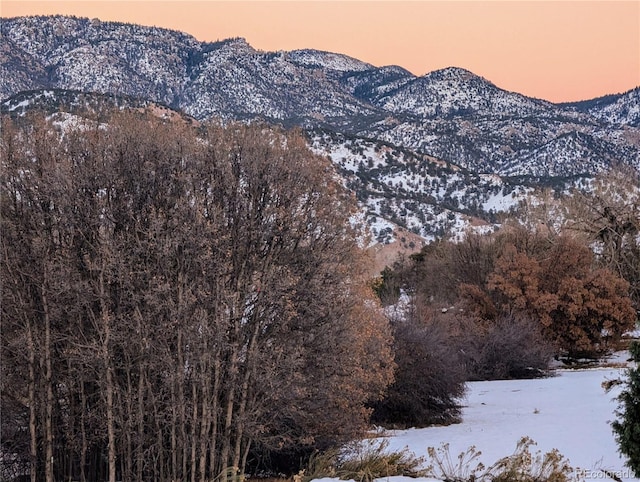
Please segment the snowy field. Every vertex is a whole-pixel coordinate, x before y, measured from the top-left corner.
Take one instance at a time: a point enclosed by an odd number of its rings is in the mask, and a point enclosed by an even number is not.
[[[534,454],[538,451],[544,453],[557,449],[581,475],[580,480],[610,480],[601,470],[606,469],[626,481],[635,480],[619,454],[610,424],[618,404],[615,398],[620,392],[620,386],[606,393],[601,383],[624,375],[624,369],[605,368],[583,370],[558,370],[553,377],[535,380],[469,382],[464,406],[462,423],[449,426],[386,432],[390,450],[407,449],[419,456],[427,458],[427,447],[437,448],[448,442],[450,455],[453,460],[472,445],[483,454],[477,459],[487,466],[505,456],[511,455],[521,437],[528,436],[538,444],[530,450]],[[392,476],[392,482],[408,482],[417,480]],[[434,479],[416,479],[421,482]]]
[[[544,379],[478,382],[469,382],[462,423],[445,427],[435,427],[389,432],[389,450],[400,450],[406,447],[419,456],[426,456],[427,447],[438,447],[448,442],[452,459],[473,445],[482,453],[480,460],[488,466],[502,457],[512,454],[519,440],[527,435],[538,444],[532,452],[540,450],[543,454],[555,448],[568,459],[572,467],[582,469],[586,480],[607,480],[599,469],[605,469],[616,474],[624,480],[636,480],[624,465],[624,460],[620,457],[610,424],[615,418],[614,412],[618,405],[615,398],[620,392],[619,388],[606,393],[602,385],[604,381],[619,378],[625,370],[600,368],[587,370],[557,370],[556,376]]]

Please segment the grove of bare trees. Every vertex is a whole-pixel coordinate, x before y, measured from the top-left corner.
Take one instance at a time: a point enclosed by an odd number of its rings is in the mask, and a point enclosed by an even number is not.
[[[2,321],[1,352],[2,434],[0,453],[3,480],[28,475],[30,480],[133,481],[178,481],[232,480],[272,454],[325,448],[358,435],[367,425],[370,403],[379,399],[394,375],[390,328],[365,282],[356,227],[349,221],[355,204],[336,179],[329,162],[311,155],[300,135],[262,126],[192,126],[179,122],[165,122],[137,113],[118,113],[106,123],[83,121],[58,126],[37,115],[17,120],[3,119],[1,149],[1,237]]]
[[[532,374],[545,369],[552,354],[570,359],[599,356],[608,352],[625,332],[634,329],[637,317],[632,297],[631,284],[618,271],[605,262],[583,241],[567,234],[550,234],[547,230],[535,231],[521,225],[512,224],[491,235],[468,234],[462,242],[440,241],[427,246],[419,253],[397,265],[392,272],[387,271],[383,284],[400,286],[411,297],[411,306],[423,307],[421,311],[429,313],[424,319],[430,323],[440,323],[443,318],[454,337],[450,337],[453,352],[461,350],[465,353],[468,378],[475,379],[526,376],[525,367],[533,368]],[[379,281],[376,292],[389,294],[394,291],[389,287],[379,287]]]

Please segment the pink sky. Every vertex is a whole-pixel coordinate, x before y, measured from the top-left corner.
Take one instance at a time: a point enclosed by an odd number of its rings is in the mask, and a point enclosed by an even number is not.
[[[347,54],[378,66],[397,64],[418,75],[449,66],[464,67],[505,89],[557,102],[589,99],[607,94],[623,92],[640,85],[640,0],[564,1],[485,1],[399,1],[222,1],[62,1],[0,0],[1,17],[44,14],[65,14],[158,26],[185,31],[203,42],[233,37],[245,37],[252,46],[265,51],[313,48]]]

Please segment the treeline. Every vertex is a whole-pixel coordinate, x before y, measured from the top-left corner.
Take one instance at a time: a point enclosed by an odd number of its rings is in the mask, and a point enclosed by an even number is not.
[[[570,364],[582,358],[598,358],[618,348],[623,333],[634,329],[637,321],[640,251],[637,238],[640,216],[638,182],[632,173],[612,172],[594,181],[590,192],[575,192],[563,199],[549,199],[523,213],[522,222],[506,224],[499,232],[484,235],[468,234],[462,242],[438,241],[427,245],[419,252],[385,269],[374,283],[374,289],[391,314],[397,368],[394,381],[384,399],[375,404],[374,420],[412,426],[455,421],[459,414],[459,399],[465,381],[545,376],[552,357]]]
[[[301,136],[262,126],[189,126],[180,122],[168,123],[136,113],[115,113],[107,124],[87,121],[63,126],[36,115],[18,120],[2,119],[1,227],[2,346],[0,478],[8,481],[20,476],[33,480],[226,481],[269,464],[284,454],[288,460],[356,437],[367,427],[371,403],[380,398],[394,375],[390,328],[361,271],[364,265],[356,228],[349,222],[355,207],[327,161],[311,154]]]

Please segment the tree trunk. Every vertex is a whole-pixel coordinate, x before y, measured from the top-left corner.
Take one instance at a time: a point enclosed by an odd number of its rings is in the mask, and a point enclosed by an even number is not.
[[[36,360],[34,343],[31,322],[27,319],[27,345],[29,356],[29,386],[28,390],[29,410],[30,453],[29,465],[30,469],[30,478],[31,482],[36,482],[37,476],[37,429],[36,396],[36,387],[35,366]]]
[[[136,480],[139,482],[143,482],[143,477],[145,433],[144,414],[144,392],[145,374],[144,367],[140,367],[137,394],[138,401],[137,412],[137,419],[138,424],[137,431],[136,464]]]
[[[192,380],[192,397],[193,409],[191,425],[192,429],[191,444],[191,482],[196,482],[196,473],[197,469],[196,460],[197,438],[197,430],[198,406],[197,391],[196,380]]]
[[[200,482],[205,482],[206,478],[206,464],[208,452],[207,448],[208,442],[208,434],[210,426],[209,420],[210,414],[209,397],[210,399],[210,384],[209,359],[210,355],[208,342],[207,338],[208,334],[203,335],[203,344],[201,347],[201,406],[200,435],[199,440],[200,444],[199,451],[199,460]]]
[[[237,354],[234,346],[234,350],[231,356],[231,361],[229,369],[230,376],[225,410],[224,425],[224,430],[221,450],[219,462],[221,482],[227,482],[229,465],[229,459],[232,441],[232,425],[234,417],[235,397],[235,385],[237,377]]]
[[[234,451],[232,466],[238,468],[243,475],[245,467],[241,463],[243,459],[242,448],[242,441],[244,437],[244,432],[246,412],[249,396],[250,384],[254,371],[257,340],[260,332],[260,324],[258,320],[254,320],[254,330],[248,345],[245,363],[245,371],[242,384],[242,390],[240,394],[240,400],[237,411],[237,427],[235,433],[236,437]]]
[[[108,446],[108,478],[109,482],[116,482],[116,448],[115,425],[114,393],[115,389],[114,385],[112,361],[110,351],[111,325],[110,316],[106,302],[106,292],[104,280],[104,263],[99,275],[99,285],[101,316],[103,334],[102,353],[104,368],[106,372],[106,410],[107,424]]]
[[[179,464],[181,469],[180,474],[180,479],[186,480],[187,474],[188,449],[187,436],[187,420],[185,396],[184,390],[185,388],[185,361],[182,347],[183,339],[182,329],[178,330],[178,356],[177,354],[178,363],[176,369],[177,389],[177,393],[180,427],[181,459]]]
[[[132,365],[131,358],[127,353],[126,358],[126,416],[124,426],[125,446],[125,450],[123,458],[121,462],[121,476],[123,480],[130,482],[133,478],[133,466],[134,455],[133,442],[132,438],[134,427],[133,395],[134,395],[132,376]]]
[[[203,386],[202,407],[201,417],[200,446],[199,462],[200,482],[206,482],[206,465],[208,452],[207,448],[208,438],[208,434],[210,426],[210,410],[208,398],[209,398],[209,392],[208,387]],[[206,379],[207,375],[202,377]],[[208,383],[206,383],[202,385],[208,385]]]
[[[51,346],[51,331],[50,308],[46,291],[48,288],[48,271],[46,265],[45,268],[43,285],[41,292],[45,325],[45,340],[44,353],[46,394],[45,415],[45,478],[46,482],[54,482],[54,460],[53,447],[54,443],[53,424],[53,407],[54,403],[52,373]]]
[[[213,364],[214,370],[214,383],[212,393],[211,424],[209,456],[209,471],[212,478],[217,477],[216,467],[218,456],[217,452],[218,426],[219,395],[220,389],[220,380],[221,376],[220,369],[220,351],[218,346]]]
[[[114,394],[114,385],[112,368],[109,360],[108,359],[108,351],[106,354],[107,359],[106,376],[107,429],[108,433],[108,472],[109,482],[116,482],[116,451],[115,428],[115,417],[113,396]]]
[[[86,482],[86,477],[85,468],[88,446],[87,440],[85,419],[87,403],[86,398],[85,385],[84,381],[80,380],[81,396],[81,433],[81,447],[80,466],[80,470],[81,482]]]
[[[178,421],[177,405],[176,386],[177,382],[176,382],[175,375],[170,386],[171,417],[170,439],[171,455],[171,468],[170,472],[172,481],[177,481],[178,477],[177,469],[178,463],[177,434],[176,430]]]

